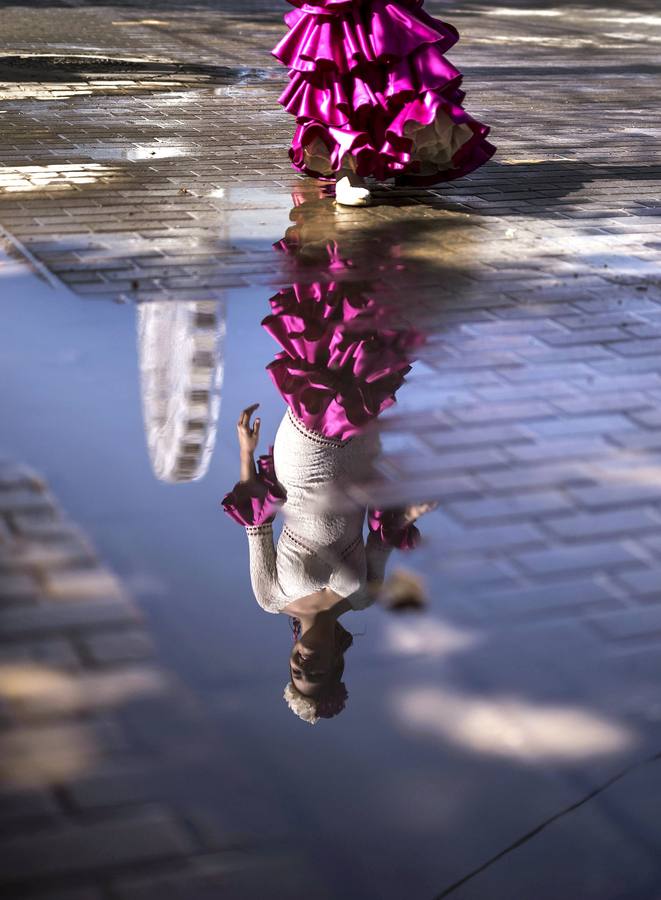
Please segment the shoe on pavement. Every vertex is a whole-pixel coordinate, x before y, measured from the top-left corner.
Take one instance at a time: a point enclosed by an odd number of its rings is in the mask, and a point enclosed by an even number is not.
[[[345,206],[364,206],[368,205],[371,199],[371,195],[370,190],[361,183],[363,179],[359,179],[355,175],[352,180],[347,174],[337,179],[336,186],[336,193],[335,197],[337,204]]]

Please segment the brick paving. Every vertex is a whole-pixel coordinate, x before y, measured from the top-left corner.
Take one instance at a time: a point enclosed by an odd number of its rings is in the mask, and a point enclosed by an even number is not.
[[[290,218],[313,238],[331,236],[357,264],[347,278],[368,279],[430,338],[397,407],[386,419],[383,478],[366,488],[370,499],[438,498],[443,512],[429,521],[432,575],[448,611],[494,626],[544,629],[561,621],[608,654],[656,649],[661,638],[661,296],[659,218],[661,203],[657,81],[661,25],[655,4],[641,0],[607,9],[594,5],[486,8],[469,3],[427,7],[456,24],[465,36],[453,58],[466,73],[471,111],[492,124],[499,153],[494,162],[459,183],[414,191],[382,186],[371,209],[336,211],[326,190],[292,172],[285,155],[292,123],[275,102],[285,78],[267,52],[281,32],[281,9],[258,2],[247,5],[200,3],[182,19],[178,2],[87,4],[79,15],[75,44],[65,37],[75,3],[66,1],[0,20],[4,55],[63,54],[47,66],[32,59],[30,79],[1,76],[0,103],[4,139],[0,151],[0,225],[56,278],[89,301],[224,300],[228,289],[274,288],[292,282],[292,267],[270,247],[289,225],[293,191],[304,201]],[[73,670],[135,665],[148,640],[113,575],[76,567],[90,565],[85,543],[75,532],[52,541],[42,529],[51,502],[41,490],[10,482],[0,494],[0,534],[8,541],[23,527],[33,543],[0,558],[7,607],[2,611],[5,657]],[[189,859],[193,832],[167,807],[130,812],[115,860],[92,860],[90,866],[129,865],[135,829],[146,828],[145,857]],[[61,834],[44,834],[44,865],[57,867],[61,848],[79,840],[79,826],[64,796],[58,785],[22,793],[9,805],[25,823],[57,821]],[[51,724],[62,747],[89,746],[88,723]],[[151,897],[161,889],[140,873],[117,897]],[[104,710],[94,741],[122,742],[116,725]],[[71,61],[75,53],[134,60],[115,66]],[[25,851],[20,835],[11,877],[20,880]],[[32,723],[10,739],[10,746],[29,746]],[[388,277],[380,282],[374,259],[385,260]]]

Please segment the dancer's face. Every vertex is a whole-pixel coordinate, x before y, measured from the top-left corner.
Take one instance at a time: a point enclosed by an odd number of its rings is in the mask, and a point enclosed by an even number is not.
[[[336,655],[334,641],[320,636],[309,638],[309,632],[301,640],[297,641],[292,650],[290,657],[290,670],[292,682],[298,691],[306,696],[315,697],[323,690],[336,667]]]

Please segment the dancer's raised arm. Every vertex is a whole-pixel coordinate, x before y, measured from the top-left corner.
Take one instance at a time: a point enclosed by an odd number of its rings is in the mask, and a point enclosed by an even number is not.
[[[260,404],[253,404],[243,410],[237,423],[237,433],[240,452],[240,479],[222,501],[226,513],[245,528],[249,544],[251,581],[256,600],[267,611],[277,613],[281,607],[280,592],[277,579],[276,552],[273,540],[272,524],[277,508],[286,501],[286,493],[275,477],[272,452],[261,456],[255,464],[255,452],[259,441],[260,419],[256,418],[253,425],[250,419]]]
[[[366,565],[366,590],[364,594],[364,605],[370,605],[378,597],[384,582],[386,565],[393,549],[410,550],[416,547],[420,539],[420,534],[415,524],[420,517],[436,508],[438,504],[434,502],[414,504],[401,509],[369,509],[368,519],[370,531],[365,545]]]
[[[243,410],[237,423],[237,433],[240,452],[240,482],[249,482],[257,479],[257,472],[254,460],[254,455],[258,444],[261,424],[261,419],[256,417],[253,425],[250,421],[253,413],[259,408],[259,403],[255,403]]]
[[[280,612],[283,604],[279,602],[281,593],[277,577],[277,556],[273,538],[272,523],[268,523],[257,527],[249,526],[245,528],[248,539],[250,562],[250,579],[255,598],[260,606],[267,612],[276,613]]]

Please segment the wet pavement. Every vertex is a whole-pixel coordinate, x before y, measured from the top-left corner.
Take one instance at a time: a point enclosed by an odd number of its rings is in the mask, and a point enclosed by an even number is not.
[[[273,898],[574,898],[655,900],[661,893],[657,795],[661,725],[658,695],[661,600],[659,172],[656,78],[661,21],[652,3],[484,6],[427,6],[459,27],[463,38],[452,58],[465,71],[472,112],[495,126],[496,160],[465,180],[424,190],[379,186],[370,209],[335,208],[328,187],[293,173],[285,156],[292,123],[276,102],[284,76],[267,52],[281,32],[282,9],[260,4],[180,3],[53,3],[1,7],[0,148],[2,459],[0,526],[0,686],[3,753],[2,896],[78,900],[184,897]],[[303,313],[307,344],[277,323],[311,300],[323,303],[350,368],[332,394],[359,393],[364,427],[378,419],[381,450],[371,467],[338,487],[332,506],[401,510],[430,499],[440,506],[420,519],[421,544],[410,552],[393,551],[376,604],[341,618],[353,637],[343,677],[349,695],[342,713],[309,728],[282,700],[292,642],[286,615],[265,615],[252,596],[246,538],[219,506],[240,473],[235,423],[242,407],[260,401],[262,453],[274,440],[287,406],[265,370],[284,349],[289,367],[278,383],[299,416],[317,413],[330,332]],[[422,610],[394,613],[387,607],[403,596],[425,602]],[[385,376],[413,365],[403,384],[382,382]],[[397,402],[376,416],[389,391]]]

